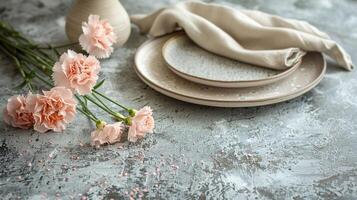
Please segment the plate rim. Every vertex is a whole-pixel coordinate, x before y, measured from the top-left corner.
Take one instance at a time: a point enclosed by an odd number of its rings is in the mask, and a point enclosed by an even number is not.
[[[291,67],[286,69],[287,70],[282,70],[282,72],[272,76],[265,78],[261,79],[247,80],[235,80],[231,81],[217,80],[209,79],[197,76],[183,72],[179,70],[167,61],[166,56],[167,51],[168,47],[172,42],[177,40],[183,37],[189,38],[184,32],[178,32],[180,33],[175,33],[166,41],[162,47],[161,53],[164,59],[163,59],[168,68],[176,74],[187,80],[201,84],[217,87],[236,88],[252,87],[266,85],[280,80],[290,75],[296,71],[301,64],[301,61],[298,62]]]
[[[264,98],[257,100],[233,100],[235,101],[227,100],[215,100],[203,98],[199,98],[186,95],[175,92],[176,91],[169,90],[158,85],[145,77],[141,72],[138,66],[140,53],[142,49],[151,43],[155,41],[163,38],[168,36],[162,36],[162,37],[150,39],[145,42],[137,49],[134,60],[134,69],[137,74],[142,81],[152,87],[152,85],[160,89],[172,94],[186,98],[192,99],[212,102],[227,103],[252,103],[256,102],[261,103],[268,101],[276,100],[278,102],[269,103],[272,104],[277,103],[289,100],[301,95],[309,91],[313,88],[319,83],[320,83],[323,78],[326,71],[326,61],[322,53],[316,52],[309,52],[311,53],[318,54],[322,59],[322,69],[318,77],[301,89],[299,89],[284,95],[276,97],[270,97]],[[236,107],[246,107],[244,106],[233,106]],[[160,93],[162,92],[152,88]],[[187,101],[186,99],[181,101]],[[269,105],[267,104],[261,104],[264,105]],[[171,97],[177,99],[174,97],[170,96]],[[164,94],[168,96],[170,95]],[[209,87],[211,86],[206,86]],[[198,104],[200,103],[195,103]],[[202,104],[205,105],[207,104]],[[255,105],[258,106],[260,105]],[[223,107],[225,106],[220,106]]]
[[[193,97],[188,97],[186,96],[173,93],[170,91],[166,90],[154,85],[153,83],[148,82],[139,74],[138,73],[139,78],[146,84],[151,88],[157,92],[168,97],[181,101],[198,105],[201,105],[213,107],[220,107],[224,108],[225,107],[236,108],[253,107],[271,105],[291,100],[304,94],[310,91],[317,85],[320,83],[323,78],[323,76],[319,76],[316,80],[317,80],[314,84],[308,87],[303,90],[293,94],[279,98],[260,101],[218,101],[202,99],[197,99]]]

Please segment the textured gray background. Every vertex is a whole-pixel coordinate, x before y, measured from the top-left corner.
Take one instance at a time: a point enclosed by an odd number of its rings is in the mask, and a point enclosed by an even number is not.
[[[121,100],[130,106],[139,107],[148,104],[154,108],[157,127],[155,133],[136,144],[113,145],[96,150],[89,146],[89,135],[93,127],[84,116],[79,115],[63,134],[52,133],[42,134],[14,129],[0,122],[0,199],[12,199],[18,197],[25,199],[56,198],[68,199],[72,197],[79,200],[81,194],[93,199],[128,198],[131,192],[137,199],[142,193],[146,199],[357,199],[357,85],[356,70],[350,73],[339,69],[333,64],[329,64],[327,75],[319,86],[304,96],[291,101],[271,106],[242,109],[228,109],[204,107],[181,102],[164,96],[154,91],[141,82],[133,71],[133,58],[137,47],[145,40],[145,36],[140,35],[134,26],[130,41],[124,47],[116,50],[111,58],[103,62],[103,77],[107,78],[105,89],[106,93]],[[355,64],[357,61],[357,0],[268,0],[233,0],[211,2],[220,2],[240,8],[256,9],[288,17],[306,20],[328,33],[351,53]],[[66,41],[64,30],[64,16],[71,4],[71,0],[1,0],[0,5],[0,17],[10,22],[17,28],[38,42],[62,43]],[[4,105],[8,97],[17,93],[13,88],[20,82],[13,65],[1,54],[0,81],[0,104]],[[177,0],[124,0],[123,4],[131,14],[148,12]]]

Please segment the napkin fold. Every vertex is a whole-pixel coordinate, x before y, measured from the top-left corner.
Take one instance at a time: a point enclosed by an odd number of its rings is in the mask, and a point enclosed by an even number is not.
[[[172,6],[162,8],[151,14],[147,15],[135,15],[131,16],[131,21],[138,26],[141,32],[146,33],[154,37],[162,36],[184,28],[186,33],[196,44],[210,52],[236,60],[269,68],[281,70],[288,68],[301,61],[302,57],[306,54],[306,51],[316,51],[324,53],[332,58],[342,67],[348,70],[353,68],[351,58],[342,47],[335,42],[325,33],[306,22],[292,19],[287,19],[277,16],[264,13],[259,11],[247,10],[236,10],[223,5],[205,3],[200,1],[185,1]]]

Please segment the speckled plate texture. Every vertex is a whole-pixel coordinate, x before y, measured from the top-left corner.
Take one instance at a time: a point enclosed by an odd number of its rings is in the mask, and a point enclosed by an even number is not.
[[[209,52],[201,48],[197,45],[184,33],[180,33],[178,34],[174,34],[164,45],[162,49],[163,58],[167,65],[173,72],[187,80],[201,84],[218,87],[236,88],[239,87],[250,87],[267,85],[280,80],[292,74],[298,67],[302,63],[298,63],[292,67],[285,70],[275,70],[257,66],[241,62],[220,56]]]
[[[156,39],[152,39],[144,43],[137,51],[135,59],[135,69],[140,78],[147,84],[155,90],[168,96],[184,101],[197,104],[220,107],[245,107],[258,106],[272,104],[292,99],[307,92],[317,85],[322,79],[326,69],[326,63],[321,53],[310,53],[305,56],[299,68],[287,78],[275,83],[261,87],[239,88],[220,88],[207,86],[191,82],[178,76],[167,67],[162,55],[161,50],[166,41],[172,37],[170,35]]]

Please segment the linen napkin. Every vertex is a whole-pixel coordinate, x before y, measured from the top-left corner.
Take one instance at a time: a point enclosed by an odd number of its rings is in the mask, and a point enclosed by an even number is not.
[[[150,35],[156,37],[171,33],[179,29],[183,29],[190,38],[198,45],[204,49],[213,53],[233,59],[260,66],[280,70],[288,68],[301,61],[306,51],[316,51],[325,53],[332,58],[342,67],[348,70],[353,68],[351,58],[341,46],[340,46],[327,35],[308,23],[303,21],[288,19],[258,11],[246,10],[236,10],[224,5],[210,4],[199,1],[185,1],[178,4],[160,9],[153,13],[148,15],[135,15],[131,16],[132,22],[138,26],[141,31]]]

